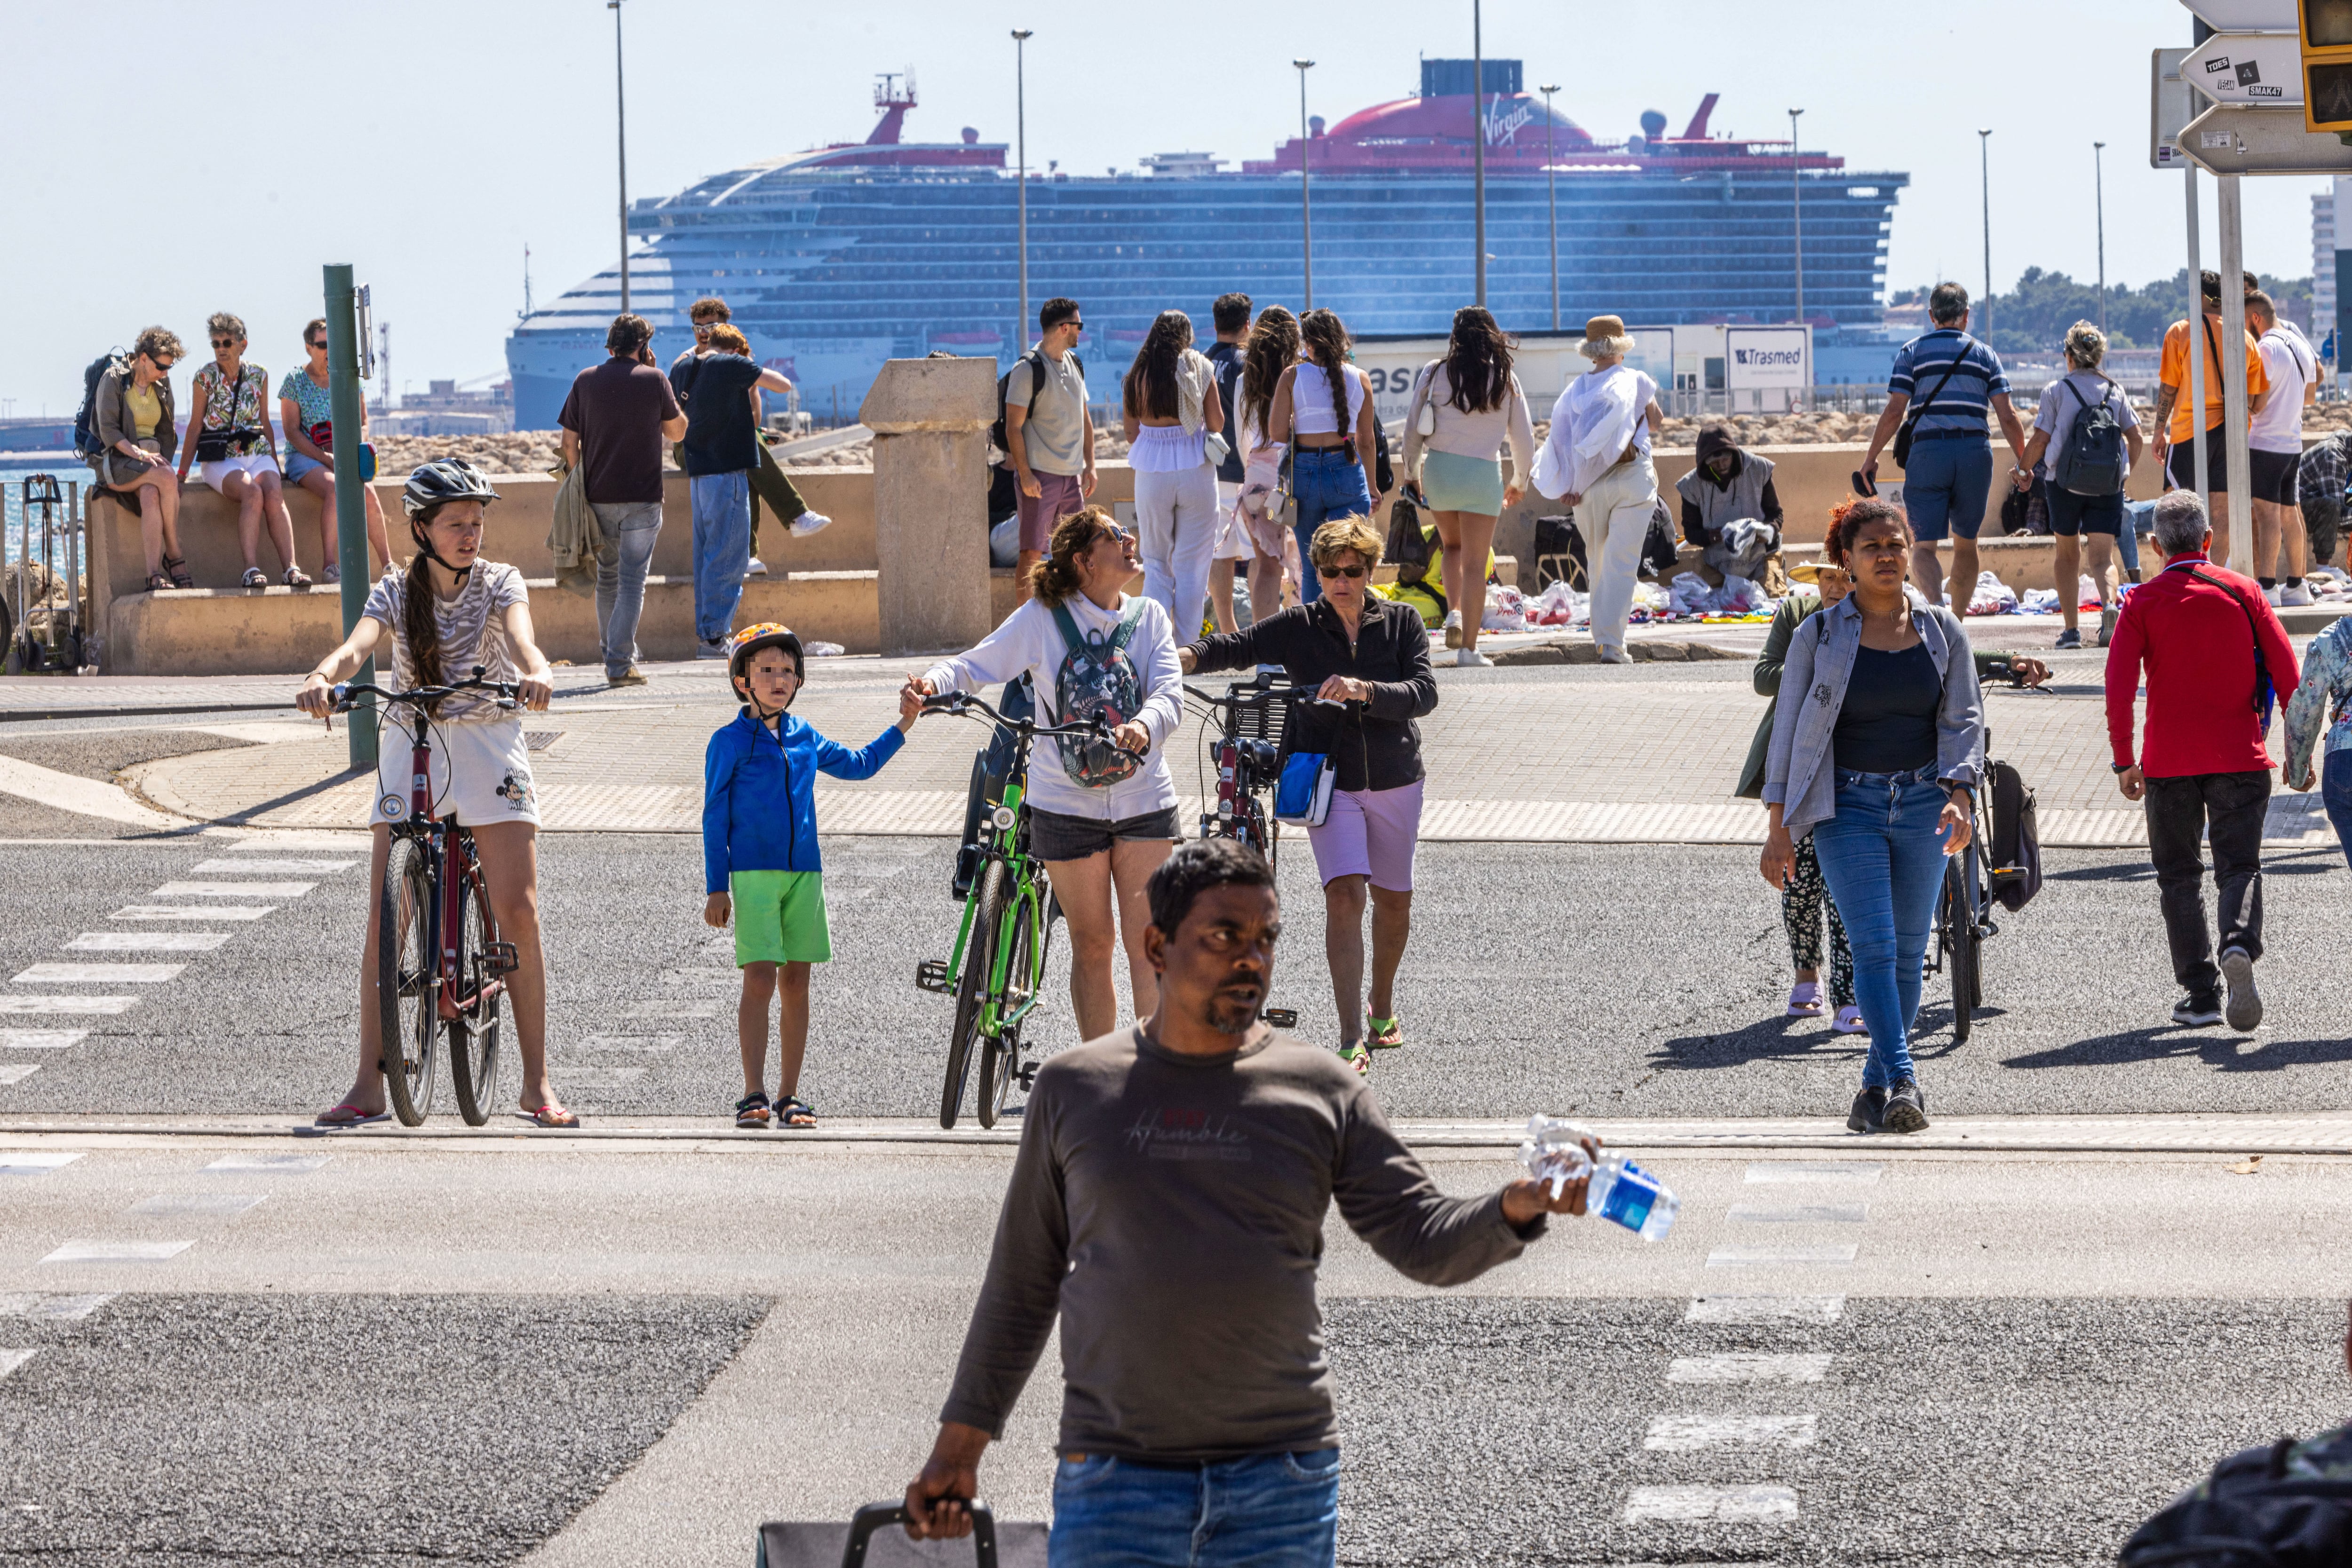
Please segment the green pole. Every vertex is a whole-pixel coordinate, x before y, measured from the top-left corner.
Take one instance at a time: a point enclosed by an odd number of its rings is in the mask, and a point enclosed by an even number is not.
[[[365,528],[359,450],[362,423],[362,392],[352,271],[347,263],[324,267],[325,316],[329,339],[331,415],[335,434],[337,481],[335,494],[341,620],[347,637],[361,617],[371,583],[365,569],[371,562]],[[374,706],[372,700],[354,708],[348,716],[349,760],[353,771],[374,768],[378,756],[378,737]],[[373,681],[373,659],[364,664],[355,679]]]

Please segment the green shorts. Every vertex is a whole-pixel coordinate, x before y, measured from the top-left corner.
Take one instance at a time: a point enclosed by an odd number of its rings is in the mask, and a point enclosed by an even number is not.
[[[739,967],[758,963],[824,962],[831,958],[829,924],[823,892],[821,872],[740,871],[730,874],[733,908],[736,959]]]

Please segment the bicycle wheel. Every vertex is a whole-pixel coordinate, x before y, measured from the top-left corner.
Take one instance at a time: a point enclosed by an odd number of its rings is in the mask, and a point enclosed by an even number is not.
[[[403,1125],[420,1126],[428,1116],[435,1090],[435,1066],[439,1030],[430,914],[436,890],[429,847],[418,838],[394,840],[379,903],[377,988],[383,1065],[391,1105]]]
[[[1044,987],[1046,952],[1050,945],[1051,925],[1041,908],[1045,895],[1041,883],[1033,898],[1017,903],[1011,954],[1007,966],[1004,1007],[1008,1012],[1024,1005]],[[1020,1038],[1028,1020],[1024,1020],[982,1041],[977,1112],[983,1128],[993,1128],[1003,1113],[1011,1085],[1020,1073]]]
[[[1966,1042],[1971,1031],[1972,1014],[1980,998],[1979,950],[1976,922],[1976,905],[1970,895],[1969,868],[1974,865],[1974,856],[1966,853],[1948,858],[1939,904],[1939,936],[1949,956],[1948,967],[1952,984],[1953,1032],[1956,1044]]]
[[[1004,861],[992,859],[985,866],[971,895],[976,904],[957,996],[957,1005],[942,1092],[940,1120],[943,1129],[952,1129],[959,1115],[979,1033],[982,1005],[987,998],[992,967],[1007,893],[1008,874]]]
[[[468,1125],[485,1125],[494,1108],[502,1025],[503,988],[482,998],[480,993],[499,980],[485,960],[499,937],[487,904],[470,881],[460,883],[458,928],[455,942],[461,994],[471,993],[477,999],[446,1024],[446,1040],[451,1057],[453,1084],[461,1115]]]

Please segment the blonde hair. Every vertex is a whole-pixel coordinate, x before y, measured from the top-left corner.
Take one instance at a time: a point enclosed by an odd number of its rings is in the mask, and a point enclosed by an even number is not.
[[[1317,567],[1337,563],[1340,556],[1352,551],[1360,557],[1368,571],[1381,562],[1383,541],[1366,518],[1357,515],[1329,518],[1317,528],[1309,543],[1310,562]]]
[[[721,323],[711,328],[710,338],[712,347],[721,351],[750,356],[751,347],[747,337],[740,330],[728,324]]]
[[[2106,338],[2095,325],[2087,320],[2078,320],[2068,329],[2064,342],[2064,351],[2069,360],[2082,369],[2096,369],[2101,363],[2107,347]]]
[[[1076,558],[1090,548],[1115,525],[1111,514],[1097,505],[1061,517],[1052,531],[1048,554],[1031,569],[1031,595],[1050,608],[1059,605],[1081,591],[1081,575]]]

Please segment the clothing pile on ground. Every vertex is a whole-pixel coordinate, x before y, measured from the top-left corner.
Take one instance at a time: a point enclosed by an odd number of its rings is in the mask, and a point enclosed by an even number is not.
[[[1760,584],[1745,577],[1730,576],[1718,587],[1710,586],[1694,571],[1676,574],[1668,590],[1670,619],[1731,620],[1768,620],[1778,606],[1778,601],[1766,594]]]
[[[1996,573],[1989,570],[1981,571],[1967,612],[1972,617],[2005,614],[2055,614],[2062,609],[2057,589],[2030,589],[2021,596],[2000,580]],[[2089,576],[2080,576],[2077,586],[2077,608],[2096,614],[2101,607],[2097,587]],[[2123,591],[2127,593],[2132,584],[2124,584]]]

